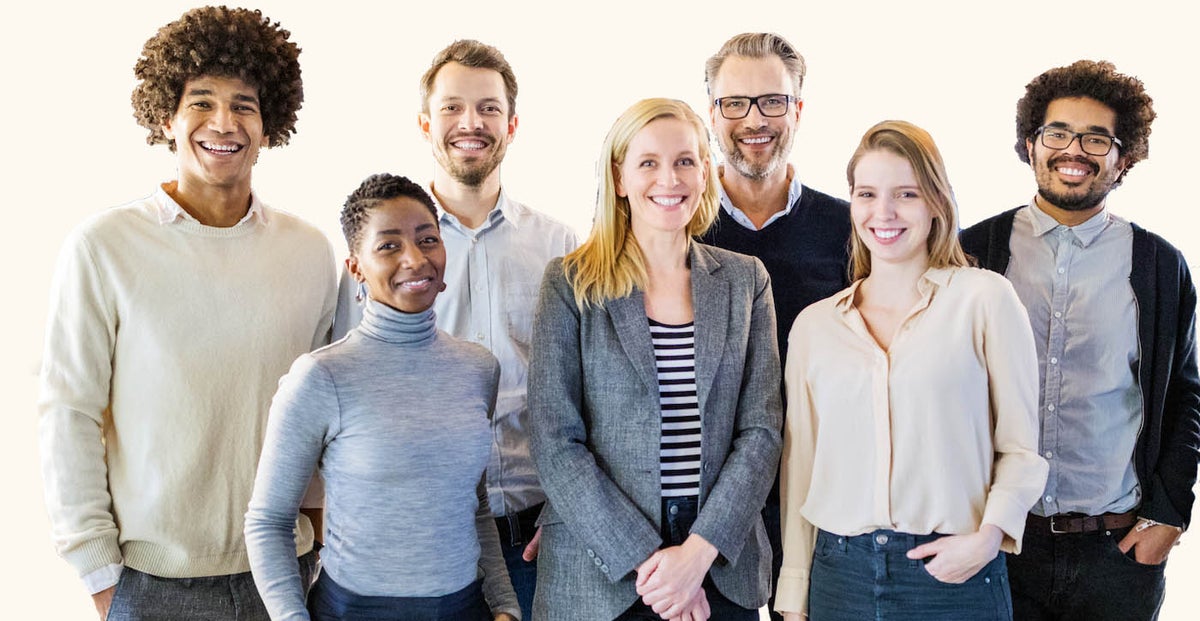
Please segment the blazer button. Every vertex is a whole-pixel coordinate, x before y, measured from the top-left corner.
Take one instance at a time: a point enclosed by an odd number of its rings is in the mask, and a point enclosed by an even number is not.
[[[600,569],[603,573],[607,574],[609,573],[609,569],[607,565],[602,565]]]
[[[603,564],[602,560],[598,557],[593,559],[594,563],[597,567],[601,567]]]
[[[595,554],[593,550],[591,549],[587,549],[586,552],[590,559],[591,558],[595,558]]]

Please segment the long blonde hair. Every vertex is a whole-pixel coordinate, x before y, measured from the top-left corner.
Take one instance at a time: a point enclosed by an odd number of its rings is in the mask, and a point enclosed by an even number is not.
[[[911,165],[921,194],[934,217],[927,243],[930,267],[936,268],[969,266],[971,262],[959,244],[958,237],[957,206],[940,153],[930,134],[920,127],[906,121],[888,120],[874,125],[865,133],[847,166],[846,175],[852,194],[855,183],[854,174],[856,166],[866,153],[874,151],[886,151],[902,157]],[[859,237],[856,228],[851,237],[851,280],[857,280],[869,276],[871,269],[870,251]]]
[[[630,143],[636,134],[653,121],[664,118],[678,119],[691,125],[695,131],[702,165],[708,169],[706,184],[695,212],[685,229],[689,237],[702,236],[716,218],[719,206],[716,176],[712,163],[707,131],[701,118],[684,102],[665,98],[651,98],[637,102],[618,117],[605,139],[597,166],[599,186],[594,224],[588,239],[577,249],[564,257],[564,270],[573,289],[576,303],[581,308],[629,295],[634,287],[645,288],[647,277],[645,261],[632,232],[629,198],[617,195],[616,182]]]

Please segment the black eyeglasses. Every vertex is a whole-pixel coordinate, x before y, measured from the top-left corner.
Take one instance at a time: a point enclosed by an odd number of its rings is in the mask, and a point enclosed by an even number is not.
[[[752,106],[756,106],[763,117],[779,117],[787,114],[789,102],[797,100],[795,96],[783,94],[765,94],[754,97],[738,96],[723,97],[715,99],[713,103],[720,111],[722,117],[731,120],[743,119],[747,116]]]
[[[1033,134],[1041,136],[1040,140],[1043,146],[1056,150],[1066,150],[1074,140],[1078,138],[1080,147],[1084,153],[1096,156],[1106,156],[1115,144],[1118,148],[1122,147],[1121,141],[1115,137],[1107,134],[1086,132],[1082,133],[1073,132],[1065,128],[1053,126],[1041,126]]]

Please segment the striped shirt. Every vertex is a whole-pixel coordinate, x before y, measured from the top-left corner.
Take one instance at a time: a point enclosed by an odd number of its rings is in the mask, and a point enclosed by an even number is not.
[[[701,424],[695,380],[694,324],[668,325],[649,319],[650,333],[655,354],[662,415],[660,454],[662,497],[698,496],[701,459]]]

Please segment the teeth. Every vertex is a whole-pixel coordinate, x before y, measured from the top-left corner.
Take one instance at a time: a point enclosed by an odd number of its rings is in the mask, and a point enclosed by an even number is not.
[[[402,282],[401,285],[407,287],[418,287],[428,283],[431,281],[431,278],[428,277],[424,278]]]
[[[887,240],[895,238],[903,232],[903,229],[872,229],[876,237],[880,239]]]
[[[672,207],[678,205],[683,201],[683,197],[652,197],[651,199],[655,204],[666,207]]]
[[[481,141],[461,141],[453,143],[456,148],[467,150],[479,150],[485,148],[485,143]]]
[[[220,145],[204,143],[200,145],[207,150],[219,152],[231,153],[241,150],[241,145]]]
[[[766,136],[762,137],[758,137],[740,139],[742,140],[740,141],[746,144],[764,144],[770,141],[772,137]]]
[[[1065,167],[1060,167],[1056,170],[1063,174],[1071,176],[1082,176],[1087,175],[1089,171],[1085,169],[1081,168]]]

